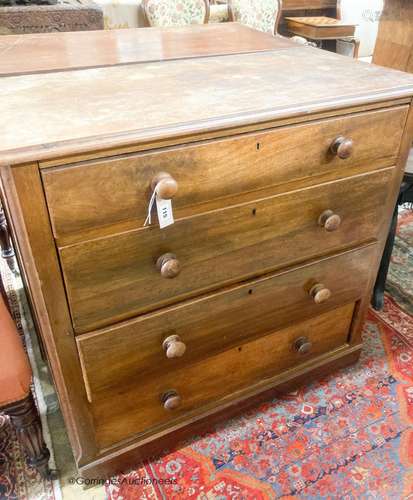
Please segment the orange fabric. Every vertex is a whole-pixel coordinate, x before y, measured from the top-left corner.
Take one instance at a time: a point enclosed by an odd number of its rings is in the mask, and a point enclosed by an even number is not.
[[[0,407],[5,405],[25,398],[29,394],[32,375],[32,371],[17,330],[4,301],[3,297],[0,296]]]

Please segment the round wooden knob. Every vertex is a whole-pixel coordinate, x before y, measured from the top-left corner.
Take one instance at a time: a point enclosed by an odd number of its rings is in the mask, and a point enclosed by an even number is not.
[[[164,340],[163,344],[163,348],[166,353],[167,358],[178,358],[183,356],[186,350],[186,346],[184,342],[183,343],[178,335],[171,335]]]
[[[172,390],[163,394],[161,400],[163,405],[166,410],[173,410],[179,407],[181,403],[181,398],[177,392],[178,391]]]
[[[179,261],[175,254],[170,253],[166,253],[161,256],[157,259],[156,266],[160,273],[163,278],[172,279],[179,275],[181,269]]]
[[[156,191],[158,196],[163,199],[172,199],[177,192],[178,188],[178,184],[172,176],[166,172],[161,172],[154,176],[151,182],[151,189]]]
[[[311,341],[306,337],[301,337],[296,340],[294,344],[294,348],[300,355],[304,355],[309,353],[311,351],[312,345]]]
[[[331,210],[325,210],[320,216],[318,220],[318,224],[326,230],[326,231],[331,232],[335,231],[340,227],[341,223],[341,217],[337,214],[336,214]]]
[[[352,139],[347,138],[343,136],[338,136],[333,142],[331,146],[331,150],[334,155],[341,159],[345,159],[349,158],[352,154],[353,150],[353,143]]]
[[[331,296],[331,291],[322,284],[315,284],[310,290],[309,294],[313,299],[316,304],[320,304],[326,302]]]

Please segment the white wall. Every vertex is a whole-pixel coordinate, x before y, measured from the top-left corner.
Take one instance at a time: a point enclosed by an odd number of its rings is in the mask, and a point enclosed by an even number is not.
[[[383,9],[384,0],[342,0],[342,20],[353,23],[358,24],[356,31],[356,37],[361,40],[359,57],[367,57],[372,56],[377,35],[380,16]],[[338,44],[338,52],[346,54],[349,49],[347,44]]]

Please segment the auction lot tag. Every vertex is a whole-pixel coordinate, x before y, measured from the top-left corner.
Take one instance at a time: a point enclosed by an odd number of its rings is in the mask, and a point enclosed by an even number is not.
[[[172,203],[170,199],[165,200],[156,196],[156,205],[159,224],[161,229],[173,224],[174,222],[172,206]]]

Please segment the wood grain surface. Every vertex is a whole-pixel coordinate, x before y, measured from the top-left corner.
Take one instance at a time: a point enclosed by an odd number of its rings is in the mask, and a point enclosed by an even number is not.
[[[289,368],[299,368],[300,364],[315,358],[320,355],[346,345],[354,310],[354,304],[348,304],[337,309],[285,329],[237,346],[231,349],[169,374],[165,372],[160,376],[141,381],[139,376],[126,386],[118,386],[116,390],[111,392],[103,391],[91,405],[96,424],[96,438],[99,446],[105,448],[121,440],[143,432],[147,433],[161,424],[171,424],[180,417],[188,418],[191,414],[201,413],[206,405],[218,406],[224,398],[235,398],[238,391],[260,384]],[[181,405],[173,411],[165,410],[161,401],[163,393],[174,389],[181,397]],[[302,356],[294,350],[294,344],[297,339],[304,336],[311,340],[313,347],[311,352],[306,356]],[[116,394],[116,405],[113,404],[113,394]]]
[[[310,380],[320,380],[332,373],[355,364],[359,359],[362,348],[361,344],[350,346],[346,345],[312,359],[297,366],[295,370],[288,370],[237,392],[231,397],[221,399],[219,407],[211,405],[205,406],[202,412],[193,413],[185,418],[178,419],[169,426],[164,425],[159,428],[141,436],[103,450],[101,454],[89,463],[80,465],[79,472],[84,478],[109,477],[113,476],[114,471],[120,473],[131,468],[131,464],[142,463],[147,457],[164,456],[179,448],[181,443],[185,441],[212,431],[222,422],[232,418],[241,416],[251,409],[276,398],[298,390]]]
[[[0,113],[6,126],[0,130],[0,164],[13,164],[31,159],[39,160],[68,154],[149,141],[177,138],[176,143],[185,141],[184,136],[218,130],[225,136],[225,129],[306,115],[313,113],[411,96],[413,89],[413,76],[385,69],[308,47],[298,46],[290,49],[248,54],[201,58],[43,74],[9,77],[0,79]]]
[[[130,383],[131,379],[137,378],[141,381],[161,373],[171,373],[194,362],[230,348],[237,344],[282,328],[290,324],[325,312],[345,303],[356,302],[365,293],[371,272],[371,263],[376,251],[373,245],[349,252],[253,281],[157,312],[102,330],[78,336],[77,342],[86,383],[91,401],[96,392]],[[167,358],[162,345],[165,339],[171,335],[177,335],[186,346],[185,354],[178,358]],[[315,282],[322,282],[331,292],[331,299],[321,304],[314,304],[309,292]]]
[[[4,36],[0,37],[0,76],[100,67],[154,61],[211,56],[215,55],[262,51],[287,48],[295,44],[284,38],[272,36],[237,23],[220,23],[218,24],[195,25],[178,28],[142,28],[95,31],[31,34]]]
[[[168,60],[136,63],[140,49],[133,42],[135,35],[149,41],[154,32],[97,35],[104,39],[124,37],[132,42],[116,55],[103,44],[99,53],[111,66],[0,77],[0,110],[4,125],[0,132],[1,193],[46,349],[78,468],[87,477],[111,476],[191,435],[263,398],[274,387],[286,390],[355,361],[360,354],[362,325],[369,305],[369,297],[389,226],[413,132],[413,77],[311,48],[288,45],[242,54],[231,54],[234,40],[225,41],[226,52],[215,57],[212,46],[196,42],[203,34],[188,31],[189,42],[178,45],[175,54],[155,46],[147,52]],[[153,176],[170,169],[167,189],[174,194],[176,223],[162,231],[157,227],[141,228]],[[51,63],[46,54],[38,59],[38,65]],[[340,147],[328,154],[332,141]]]
[[[288,265],[362,243],[375,238],[380,228],[388,193],[387,187],[394,174],[394,169],[390,168],[377,172],[358,176],[219,210],[176,221],[172,226],[162,230],[157,227],[144,228],[61,248],[60,256],[75,332],[85,332],[188,297]],[[163,279],[156,266],[156,261],[161,255],[171,252],[180,260],[181,272],[175,279]],[[319,217],[327,209],[332,210],[341,217],[341,225],[337,231],[329,233],[318,224]]]
[[[379,28],[375,47],[373,55],[373,62],[379,65],[412,73],[413,71],[413,3],[409,0],[385,0],[383,11],[380,18]]]
[[[110,226],[131,220],[139,228],[146,216],[151,190],[151,181],[158,172],[167,171],[178,183],[179,187],[173,201],[174,214],[177,218],[190,215],[197,206],[216,200],[268,188],[272,186],[334,172],[350,175],[360,170],[373,169],[394,165],[406,119],[408,106],[331,119],[293,127],[288,127],[185,147],[167,148],[145,154],[130,155],[102,161],[88,162],[72,166],[42,170],[42,177],[55,236],[61,246],[65,244],[65,236],[70,235],[72,239],[87,239],[81,232],[103,228],[110,232]],[[353,151],[349,159],[343,160],[333,155],[330,149],[337,136],[344,136],[353,141]]]
[[[284,10],[307,10],[314,9],[316,10],[330,8],[336,8],[337,4],[337,0],[283,0],[282,5]]]

